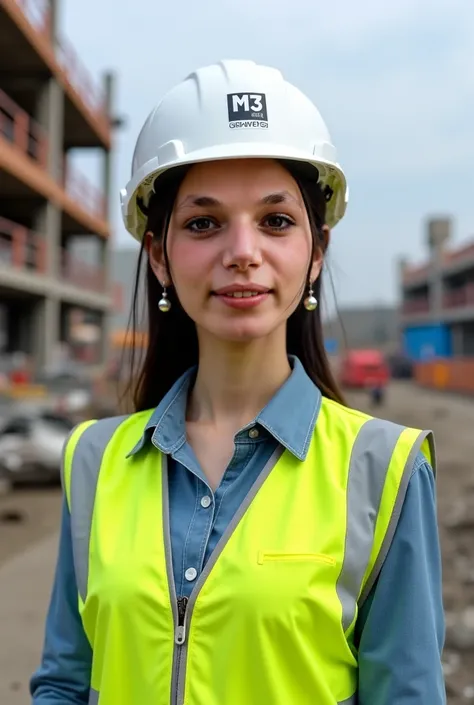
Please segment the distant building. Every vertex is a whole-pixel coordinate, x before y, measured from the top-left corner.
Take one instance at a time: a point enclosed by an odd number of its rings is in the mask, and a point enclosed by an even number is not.
[[[323,330],[326,341],[326,348],[329,353],[340,352],[345,349],[354,349],[375,348],[390,352],[398,349],[400,344],[399,317],[398,309],[394,306],[376,305],[344,308],[323,323]]]
[[[112,75],[106,76],[103,87],[96,86],[70,45],[58,33],[58,0],[48,0],[38,3],[3,0],[0,4],[1,67],[0,84],[0,354],[25,352],[37,368],[52,363],[57,349],[70,342],[70,318],[77,320],[76,312],[79,308],[100,334],[98,340],[92,341],[91,331],[82,330],[82,337],[92,354],[87,361],[98,364],[105,363],[108,340],[105,323],[113,302],[113,293],[108,271],[110,233],[109,214],[110,157],[113,122],[111,114]],[[96,148],[103,152],[103,181],[101,189],[97,189],[72,167],[69,150]],[[79,237],[95,244],[95,257],[92,262],[84,263],[74,254],[74,242]]]
[[[411,265],[404,259],[400,261],[400,288],[402,332],[405,350],[414,360],[425,360],[442,357],[461,356],[474,356],[474,241],[472,240],[460,249],[450,249],[449,244],[452,234],[452,221],[448,218],[428,219],[426,233],[430,256],[427,262],[415,266]]]

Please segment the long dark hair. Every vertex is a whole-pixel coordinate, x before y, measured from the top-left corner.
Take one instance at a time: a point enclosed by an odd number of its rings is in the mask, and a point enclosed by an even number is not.
[[[162,294],[162,287],[152,270],[143,243],[139,255],[135,280],[130,321],[132,348],[130,362],[129,385],[126,392],[131,398],[134,411],[140,411],[155,408],[177,379],[188,369],[198,363],[198,343],[195,324],[182,307],[172,286],[167,291],[171,309],[165,315],[158,310],[158,302]],[[308,292],[306,288],[296,309],[287,320],[287,352],[299,358],[309,376],[325,396],[340,403],[346,403],[331,370],[325,349],[320,307],[309,313],[302,304]],[[172,212],[179,188],[189,167],[178,167],[163,173],[155,187],[159,195],[153,194],[147,207],[140,204],[147,216],[147,230],[153,233],[154,238],[163,238],[163,249],[167,270],[171,273],[166,250],[166,239]],[[297,182],[303,197],[311,226],[313,251],[318,248],[325,253],[326,241],[322,231],[325,223],[327,193],[324,193],[317,182],[317,172],[303,163],[281,162]],[[141,316],[144,312],[147,322],[148,341],[144,354],[140,357],[133,343],[138,337]],[[321,302],[322,286],[321,275],[313,285],[314,295]],[[144,311],[140,311],[140,301],[144,306]]]

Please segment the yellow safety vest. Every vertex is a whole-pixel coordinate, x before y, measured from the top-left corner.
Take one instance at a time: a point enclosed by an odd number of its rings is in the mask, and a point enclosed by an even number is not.
[[[300,461],[284,448],[275,452],[235,516],[196,583],[188,603],[177,601],[173,577],[169,525],[167,457],[150,443],[134,456],[127,456],[141,437],[151,411],[85,423],[75,429],[65,447],[63,482],[70,510],[74,560],[82,622],[93,652],[89,705],[356,705],[357,699],[358,657],[353,635],[359,608],[373,586],[390,545],[406,491],[415,456],[420,448],[435,467],[433,434],[382,421],[324,399],[305,461]]]

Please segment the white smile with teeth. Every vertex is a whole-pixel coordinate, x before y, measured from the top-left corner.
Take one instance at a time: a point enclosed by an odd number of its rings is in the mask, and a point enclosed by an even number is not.
[[[226,296],[228,296],[236,298],[248,297],[257,296],[263,292],[247,291],[234,291],[236,292],[231,292],[226,294]]]

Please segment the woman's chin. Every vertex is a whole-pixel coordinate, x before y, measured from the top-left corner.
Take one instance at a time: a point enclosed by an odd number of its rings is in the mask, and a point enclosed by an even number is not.
[[[228,320],[219,322],[219,325],[214,325],[206,330],[201,327],[200,333],[206,335],[206,333],[217,339],[231,343],[250,343],[256,340],[260,340],[274,334],[276,330],[279,326],[270,324],[261,320],[248,320]]]

